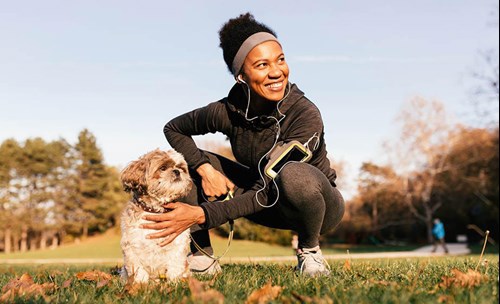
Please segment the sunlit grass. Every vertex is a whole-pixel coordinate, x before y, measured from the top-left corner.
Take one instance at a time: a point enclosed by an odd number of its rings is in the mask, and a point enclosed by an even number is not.
[[[17,252],[9,254],[0,254],[0,263],[2,259],[54,259],[65,258],[72,259],[77,258],[84,259],[120,259],[122,255],[120,247],[120,237],[119,232],[114,231],[110,231],[102,235],[96,236],[74,243],[62,245],[55,249],[50,249],[30,251],[23,253]],[[293,255],[292,247],[242,240],[233,240],[225,257],[250,257],[273,256],[289,256]],[[388,246],[384,247],[344,245],[339,245],[323,246],[322,250],[324,254],[346,253],[348,249],[351,253],[360,252],[397,251],[412,250],[419,246],[408,246],[404,247],[398,246],[392,247]],[[220,236],[212,235],[212,242],[216,255],[222,254],[226,249],[228,245],[228,239]]]
[[[478,256],[399,259],[354,260],[348,265],[342,260],[329,261],[333,272],[328,277],[310,278],[299,276],[293,269],[294,264],[222,264],[223,273],[215,278],[197,277],[200,281],[204,281],[224,296],[226,303],[243,303],[251,293],[269,282],[273,285],[282,287],[281,293],[271,303],[301,303],[298,299],[306,297],[327,300],[338,303],[498,303],[498,255],[485,255],[484,261],[477,269],[482,275],[481,283],[471,287],[461,286],[444,286],[443,278],[452,277],[452,270],[456,269],[464,273],[477,266]],[[95,282],[77,280],[74,275],[78,272],[98,269],[111,274],[111,268],[102,265],[74,266],[16,266],[0,265],[0,286],[4,286],[11,279],[20,277],[24,273],[29,273],[37,283],[53,282],[60,287],[47,294],[52,303],[127,303],[195,303],[191,297],[191,292],[186,282],[174,285],[163,282],[160,287],[149,288],[136,294],[127,293],[124,284],[116,275],[103,287],[97,289]],[[71,285],[65,288],[61,287],[66,280],[71,280]]]

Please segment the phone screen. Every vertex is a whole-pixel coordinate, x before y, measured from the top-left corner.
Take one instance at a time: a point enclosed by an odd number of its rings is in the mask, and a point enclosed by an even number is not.
[[[304,151],[295,146],[293,146],[287,153],[287,154],[282,157],[276,164],[272,169],[275,172],[279,172],[281,169],[287,162],[292,161],[301,161],[308,157],[308,154]]]

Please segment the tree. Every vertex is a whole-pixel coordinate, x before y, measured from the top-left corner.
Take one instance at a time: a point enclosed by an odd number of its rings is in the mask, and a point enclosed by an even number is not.
[[[481,125],[492,126],[498,125],[499,113],[499,74],[498,49],[489,49],[491,50],[482,51],[479,55],[478,63],[475,67],[472,76],[474,84],[470,92],[470,98],[474,106]]]
[[[498,44],[488,49],[480,51],[478,57],[478,61],[475,65],[471,73],[473,82],[470,94],[471,100],[475,107],[476,112],[482,126],[497,126],[499,117],[499,61]],[[491,34],[498,37],[498,24],[499,8],[497,4],[493,11],[491,11],[492,20],[489,21],[487,25],[496,32]]]
[[[405,198],[405,202],[411,213],[426,225],[428,242],[432,242],[432,223],[435,212],[442,206],[442,199],[435,194],[437,176],[448,170],[446,162],[451,146],[454,142],[453,127],[442,103],[435,101],[430,102],[418,97],[413,99],[403,108],[398,117],[398,121],[401,125],[401,132],[395,141],[386,145],[388,155],[391,155],[390,161],[392,167],[396,169],[401,182],[401,193]]]
[[[49,214],[53,213],[54,204],[53,197],[54,190],[61,176],[61,172],[66,171],[65,155],[70,146],[63,140],[47,142],[40,138],[27,139],[24,144],[15,157],[14,175],[10,182],[10,191],[16,195],[10,197],[10,203],[12,206],[10,215],[15,219],[20,219],[14,222],[20,224],[16,228],[20,230],[20,250],[23,251],[39,246],[44,247],[47,238],[46,231],[54,223],[49,220]]]
[[[8,252],[18,249],[16,244],[20,244],[20,250],[23,251],[46,247],[51,238],[54,246],[55,234],[58,240],[67,233],[86,236],[89,231],[104,231],[118,222],[119,214],[124,204],[128,199],[128,195],[122,190],[117,169],[104,164],[101,152],[97,146],[95,138],[89,131],[83,130],[80,134],[78,143],[73,147],[63,139],[47,142],[41,138],[29,138],[21,144],[11,138],[0,144],[0,237],[3,233],[4,250]]]
[[[102,216],[102,211],[108,209],[103,199],[109,180],[109,174],[103,161],[102,153],[96,143],[96,139],[92,133],[85,128],[79,134],[77,143],[75,147],[76,155],[76,172],[75,177],[76,191],[74,199],[76,204],[75,213],[75,218],[79,219],[78,223],[81,223],[82,235],[84,238],[88,236],[89,230],[96,230],[103,231],[108,224],[107,219]]]
[[[16,219],[13,210],[15,207],[12,202],[16,199],[16,193],[11,190],[11,184],[17,177],[16,169],[18,156],[20,155],[21,148],[16,140],[12,139],[6,139],[0,146],[0,227],[3,231],[4,241],[4,252],[9,253],[11,252],[13,243],[12,240],[14,230],[16,227]]]
[[[446,203],[440,212],[442,217],[453,215],[454,222],[460,226],[456,229],[462,234],[466,232],[467,225],[472,224],[479,226],[484,230],[490,230],[493,238],[498,237],[499,215],[499,193],[498,166],[499,162],[498,137],[498,128],[494,130],[479,128],[469,128],[461,127],[457,133],[457,141],[452,145],[446,166],[450,169],[439,177],[438,183],[448,187],[440,187],[441,195]]]
[[[411,215],[402,203],[405,199],[401,194],[400,190],[401,182],[395,182],[398,178],[392,167],[386,166],[381,166],[371,163],[363,163],[360,172],[358,186],[358,196],[354,203],[358,205],[358,217],[360,212],[366,214],[369,219],[369,233],[383,240],[388,235],[382,235],[382,230],[392,227],[406,225],[412,223]]]
[[[119,214],[129,197],[123,190],[119,177],[119,171],[115,168],[106,166],[104,162],[101,150],[97,145],[96,137],[88,130],[84,129],[79,134],[77,143],[75,146],[75,160],[74,173],[67,188],[72,190],[66,193],[69,198],[64,206],[65,212],[71,225],[70,229],[79,228],[83,237],[87,237],[91,232],[102,232],[115,225],[118,221]]]

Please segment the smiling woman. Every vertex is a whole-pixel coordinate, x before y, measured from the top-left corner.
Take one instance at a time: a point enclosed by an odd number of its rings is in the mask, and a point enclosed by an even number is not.
[[[254,113],[258,113],[262,111],[254,108],[258,105],[268,105],[272,107],[273,104],[265,101],[273,101],[278,102],[283,99],[285,93],[285,89],[288,83],[289,69],[287,64],[280,44],[275,41],[266,41],[254,47],[248,54],[244,62],[243,68],[241,72],[237,77],[239,81],[245,81],[252,91],[256,93],[255,99],[261,99],[261,101],[256,101],[250,104],[250,108]]]
[[[344,213],[344,201],[335,184],[336,174],[327,157],[323,123],[319,109],[312,103],[296,85],[289,82],[289,69],[282,46],[275,32],[265,25],[256,21],[249,12],[226,22],[219,31],[220,45],[226,65],[236,82],[226,97],[173,119],[165,125],[164,132],[169,144],[183,155],[187,161],[194,184],[193,190],[184,200],[169,206],[183,214],[182,218],[169,218],[166,214],[147,217],[152,223],[143,227],[158,230],[149,237],[160,238],[170,235],[177,236],[177,232],[188,228],[186,218],[196,218],[196,225],[191,227],[192,236],[205,252],[213,253],[208,232],[212,228],[242,217],[264,226],[295,231],[299,236],[297,269],[303,274],[312,276],[329,274],[329,268],[322,255],[319,245],[319,236],[330,231],[338,225]],[[229,138],[236,162],[199,149],[191,136],[220,132]],[[309,156],[286,161],[274,175],[264,174],[273,151],[280,151],[292,142]],[[214,273],[221,270],[218,264],[192,246],[189,260],[191,271]],[[229,192],[233,192],[233,199],[206,201],[204,197],[219,197]]]

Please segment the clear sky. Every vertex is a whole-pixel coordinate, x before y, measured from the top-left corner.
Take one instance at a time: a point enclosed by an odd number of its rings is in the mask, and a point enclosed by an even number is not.
[[[490,0],[429,0],[411,1],[389,0],[353,1],[249,1],[128,1],[106,1],[0,0],[0,142],[12,137],[20,141],[36,136],[49,140],[63,138],[74,144],[81,129],[87,128],[95,135],[104,154],[106,163],[120,167],[154,148],[170,149],[162,132],[164,124],[173,117],[224,97],[234,82],[222,59],[222,52],[218,45],[218,30],[225,21],[247,11],[276,31],[283,47],[291,70],[290,77],[322,111],[327,147],[331,158],[348,163],[352,179],[362,161],[376,161],[381,155],[381,143],[396,132],[394,119],[404,103],[416,96],[443,101],[451,113],[463,120],[472,109],[467,94],[471,77],[470,72],[477,63],[479,51],[498,46],[498,2]],[[209,141],[223,140],[221,136],[208,136]]]

